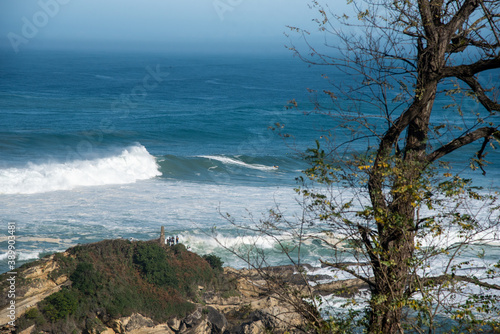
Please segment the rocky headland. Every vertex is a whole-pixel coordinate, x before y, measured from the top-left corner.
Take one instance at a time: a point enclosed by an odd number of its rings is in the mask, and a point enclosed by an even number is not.
[[[133,334],[160,333],[262,333],[307,332],[307,327],[301,314],[270,281],[279,278],[281,286],[285,285],[294,291],[325,295],[334,293],[349,294],[364,286],[358,279],[312,285],[306,284],[303,273],[292,266],[238,270],[228,267],[222,268],[216,257],[210,256],[202,257],[189,251],[181,244],[169,247],[162,246],[159,241],[133,242],[126,240],[107,240],[97,243],[73,247],[62,253],[51,255],[17,269],[15,285],[15,313],[7,298],[0,299],[0,333],[20,333],[24,334],[45,333]],[[6,296],[11,288],[8,274],[2,274],[0,286],[2,296]],[[328,277],[315,277],[324,280]]]

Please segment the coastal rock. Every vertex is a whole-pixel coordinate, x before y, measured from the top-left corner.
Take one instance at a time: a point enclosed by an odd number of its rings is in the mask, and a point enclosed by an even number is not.
[[[110,328],[102,328],[104,329],[96,330],[89,332],[89,334],[116,334],[115,331]]]
[[[60,290],[61,287],[69,283],[68,277],[63,275],[51,275],[59,269],[57,264],[54,260],[54,254],[52,256],[38,260],[36,265],[28,268],[21,272],[18,272],[18,277],[22,277],[25,283],[23,286],[17,285],[16,296],[16,317],[20,317],[28,310],[50,295]],[[3,297],[0,303],[0,326],[5,325],[8,320],[7,316],[9,311],[7,308],[7,297],[4,302]],[[67,256],[67,253],[61,253],[60,256]],[[3,290],[3,295],[8,295]],[[55,279],[50,278],[56,276]]]
[[[175,318],[169,319],[167,322],[168,326],[173,330],[175,331],[179,331],[181,325],[181,321],[176,317]]]
[[[219,306],[219,309],[223,309],[227,307],[231,307],[236,306],[241,304],[242,300],[241,296],[232,296],[226,297],[224,298],[217,294],[213,292],[208,292],[210,293],[204,293],[203,295],[203,299],[206,303],[206,304],[210,305],[214,304]]]
[[[193,328],[198,326],[202,320],[203,315],[202,312],[202,308],[200,307],[190,314],[183,320],[183,324],[184,324],[186,328]]]
[[[33,333],[35,329],[35,325],[33,325],[27,328],[28,329],[23,330],[17,334],[31,334]]]
[[[269,328],[285,330],[288,328],[292,328],[301,324],[301,317],[289,306],[283,303],[279,303],[278,299],[271,297],[269,297],[260,301],[259,305],[252,314],[252,318],[256,319],[262,323],[265,328]]]
[[[346,280],[341,280],[323,284],[319,284],[315,287],[315,291],[319,294],[324,296],[326,295],[330,295],[334,293],[339,296],[349,298],[358,293],[360,289],[368,289],[368,284],[362,280],[358,279],[344,279]]]
[[[266,332],[266,328],[261,320],[259,320],[249,324],[245,324],[242,328],[239,334],[263,334]]]
[[[197,323],[194,327],[190,328],[188,328],[184,331],[180,331],[180,334],[212,334],[211,327],[207,320],[203,319]]]
[[[228,322],[225,316],[214,308],[212,307],[207,307],[208,311],[207,317],[207,321],[211,324],[211,333],[216,334],[222,334],[226,330],[228,326]]]
[[[154,327],[155,325],[152,319],[148,318],[145,317],[140,314],[134,313],[134,314],[124,321],[126,332],[130,332],[134,330],[140,329],[146,327]]]
[[[98,333],[100,334],[115,334],[114,330],[110,328],[108,328],[103,332]]]
[[[142,328],[130,331],[127,331],[126,334],[175,334],[175,332],[170,329],[167,324],[162,324],[152,327]]]
[[[215,308],[209,306],[204,308],[199,307],[193,312],[187,316],[181,321],[176,318],[169,320],[167,324],[170,328],[176,332],[183,334],[220,334],[225,333],[228,328],[228,322],[225,316]]]
[[[111,319],[105,324],[109,327],[116,333],[121,334],[125,333],[125,327],[120,319]]]

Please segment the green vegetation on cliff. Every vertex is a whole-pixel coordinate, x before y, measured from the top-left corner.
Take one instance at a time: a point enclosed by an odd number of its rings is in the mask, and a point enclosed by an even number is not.
[[[211,262],[189,251],[181,244],[170,247],[162,247],[156,242],[132,242],[125,240],[107,240],[101,242],[73,247],[64,254],[57,254],[54,258],[60,268],[51,274],[53,281],[63,275],[69,277],[71,283],[44,300],[17,321],[18,330],[28,327],[35,324],[38,330],[56,333],[70,332],[85,329],[89,331],[102,325],[101,321],[106,321],[139,313],[159,322],[163,322],[174,316],[182,317],[195,309],[193,302],[198,301],[199,286],[212,287],[218,283],[220,270],[212,268],[214,263],[222,264],[217,257],[210,256]]]

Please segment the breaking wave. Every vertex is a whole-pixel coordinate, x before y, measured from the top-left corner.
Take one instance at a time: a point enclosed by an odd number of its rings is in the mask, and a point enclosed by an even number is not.
[[[0,169],[0,193],[7,194],[30,194],[61,190],[68,190],[83,186],[94,186],[116,184],[125,184],[152,178],[161,175],[155,158],[141,145],[136,145],[125,149],[118,155],[90,160],[77,160],[64,163],[59,162],[38,164],[28,163],[24,168],[14,168]]]
[[[269,171],[274,170],[277,168],[274,166],[270,166],[252,163],[248,163],[243,161],[236,158],[224,156],[201,156],[199,157],[211,160],[215,160],[227,165],[235,165],[241,167],[260,170],[265,171]]]

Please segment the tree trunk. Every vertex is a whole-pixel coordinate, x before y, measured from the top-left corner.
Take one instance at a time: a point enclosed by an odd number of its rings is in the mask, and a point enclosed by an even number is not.
[[[382,334],[403,333],[400,322],[402,310],[392,307],[391,304],[395,301],[389,300],[372,306],[372,312],[370,315],[370,325],[368,329],[368,333],[373,334]]]
[[[414,251],[414,232],[408,232],[411,222],[404,222],[405,218],[400,216],[400,214],[394,214],[394,216],[402,218],[402,220],[395,219],[389,219],[388,225],[394,226],[386,229],[384,234],[380,240],[379,261],[378,265],[374,269],[374,281],[375,285],[372,289],[372,294],[370,304],[371,308],[369,333],[375,334],[381,334],[402,333],[401,319],[406,297],[405,293],[410,282],[410,275],[409,260],[413,257]]]
[[[369,189],[376,220],[378,236],[377,243],[370,242],[370,256],[374,273],[374,285],[371,292],[369,334],[382,334],[403,333],[401,319],[406,297],[405,293],[410,283],[411,275],[409,264],[414,252],[415,225],[414,221],[415,211],[413,192],[417,190],[418,181],[425,166],[428,141],[429,122],[436,94],[438,81],[433,70],[438,68],[443,61],[444,52],[430,52],[421,48],[419,52],[419,74],[416,87],[417,96],[406,112],[387,133],[379,149],[372,172],[370,176]],[[389,161],[389,157],[400,136],[391,133],[401,133],[395,128],[401,124],[407,127],[403,158],[395,163],[395,168],[399,171],[390,187],[390,195],[386,195],[384,189],[384,162]]]

